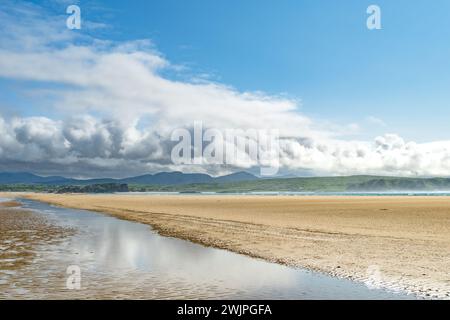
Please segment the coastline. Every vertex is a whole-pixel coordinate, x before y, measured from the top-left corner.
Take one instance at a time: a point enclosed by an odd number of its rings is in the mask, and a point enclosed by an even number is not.
[[[446,197],[333,197],[304,196],[300,197],[250,196],[194,196],[84,195],[29,194],[6,194],[10,197],[19,196],[60,206],[102,212],[119,218],[149,224],[161,235],[179,238],[202,244],[235,252],[290,266],[304,268],[366,283],[371,286],[404,291],[415,294],[420,297],[450,299],[450,277],[448,272],[450,265],[450,203]]]

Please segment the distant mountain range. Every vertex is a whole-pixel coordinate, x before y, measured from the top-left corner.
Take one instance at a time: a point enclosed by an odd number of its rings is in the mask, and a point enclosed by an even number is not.
[[[193,174],[177,172],[164,172],[120,179],[91,179],[85,180],[68,178],[57,176],[43,177],[25,172],[18,172],[14,173],[0,173],[0,190],[5,191],[53,191],[69,186],[90,186],[95,185],[101,189],[98,185],[114,184],[119,185],[126,184],[130,191],[181,192],[216,192],[220,193],[241,192],[376,192],[397,191],[401,192],[410,191],[443,191],[450,192],[450,178],[416,178],[373,176],[308,177],[259,178],[247,172],[239,172],[219,177],[215,177],[205,174]]]
[[[52,176],[44,177],[26,172],[4,172],[0,174],[0,185],[22,184],[29,185],[85,185],[110,183],[127,184],[152,185],[173,185],[211,183],[217,183],[234,182],[258,180],[258,177],[246,172],[239,172],[219,177],[215,177],[205,174],[174,172],[162,172],[154,174],[149,174],[121,179],[104,178],[96,179],[89,179],[85,180],[79,179],[67,178],[60,176]]]

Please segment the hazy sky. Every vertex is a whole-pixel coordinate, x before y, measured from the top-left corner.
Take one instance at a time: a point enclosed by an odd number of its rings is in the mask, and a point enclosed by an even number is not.
[[[193,0],[189,1],[67,1],[63,0],[29,1],[2,0],[0,4],[0,170],[20,170],[46,174],[63,174],[77,176],[121,176],[161,170],[201,171],[216,174],[250,167],[236,163],[232,166],[177,166],[170,162],[170,133],[173,129],[192,126],[194,121],[202,121],[206,127],[233,128],[279,129],[286,144],[280,150],[282,171],[303,174],[347,174],[450,175],[450,146],[447,121],[450,117],[450,36],[449,1],[366,1],[362,0],[330,1]],[[66,26],[66,7],[75,3],[81,8],[82,30],[69,30]],[[381,8],[382,30],[368,30],[366,8],[374,3]]]

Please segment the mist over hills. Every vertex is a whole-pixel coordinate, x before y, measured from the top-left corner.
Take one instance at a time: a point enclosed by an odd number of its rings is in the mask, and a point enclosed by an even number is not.
[[[393,177],[371,176],[344,176],[342,177],[319,177],[285,178],[260,179],[249,181],[230,182],[222,183],[188,184],[175,186],[144,186],[137,188],[137,191],[163,191],[170,192],[174,191],[183,192],[214,192],[225,193],[234,192],[238,193],[243,192],[360,192],[391,192],[446,191],[450,191],[450,178],[413,178]]]
[[[416,178],[373,176],[364,175],[360,176],[314,177],[304,177],[260,178],[246,172],[240,172],[218,177],[213,177],[207,174],[172,172],[163,172],[119,179],[106,178],[85,180],[68,178],[60,176],[52,176],[44,177],[25,172],[5,172],[0,174],[0,190],[23,191],[29,190],[42,191],[53,191],[67,186],[118,185],[126,184],[130,191],[151,192],[217,192],[221,193],[240,192],[366,192],[445,191],[450,192],[450,178]]]

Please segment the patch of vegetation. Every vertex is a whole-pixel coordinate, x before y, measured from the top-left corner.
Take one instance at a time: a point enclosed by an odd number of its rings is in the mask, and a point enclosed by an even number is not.
[[[60,194],[63,193],[103,193],[126,192],[130,191],[127,184],[105,183],[107,184],[95,184],[84,186],[65,186],[58,188],[55,192]]]
[[[43,185],[27,184],[3,184],[5,185],[0,185],[0,191],[5,192],[52,192],[57,188],[54,186]]]
[[[32,184],[27,185],[25,184],[0,185],[0,191],[7,192],[33,192],[56,193],[102,193],[125,192],[129,191],[127,184],[107,183],[102,184],[93,184],[84,186],[76,185],[70,185],[56,186]]]
[[[401,191],[450,191],[450,178],[408,178],[373,176],[348,176],[346,177],[317,177],[295,178],[261,179],[248,181],[232,182],[199,183],[187,184],[168,185],[156,184],[131,184],[105,183],[85,185],[62,185],[58,186],[40,185],[25,185],[21,184],[13,185],[0,185],[0,191],[14,191],[18,192],[23,191],[63,193],[97,193],[120,192],[170,192],[193,193],[205,192],[228,193],[257,192],[374,192]]]

